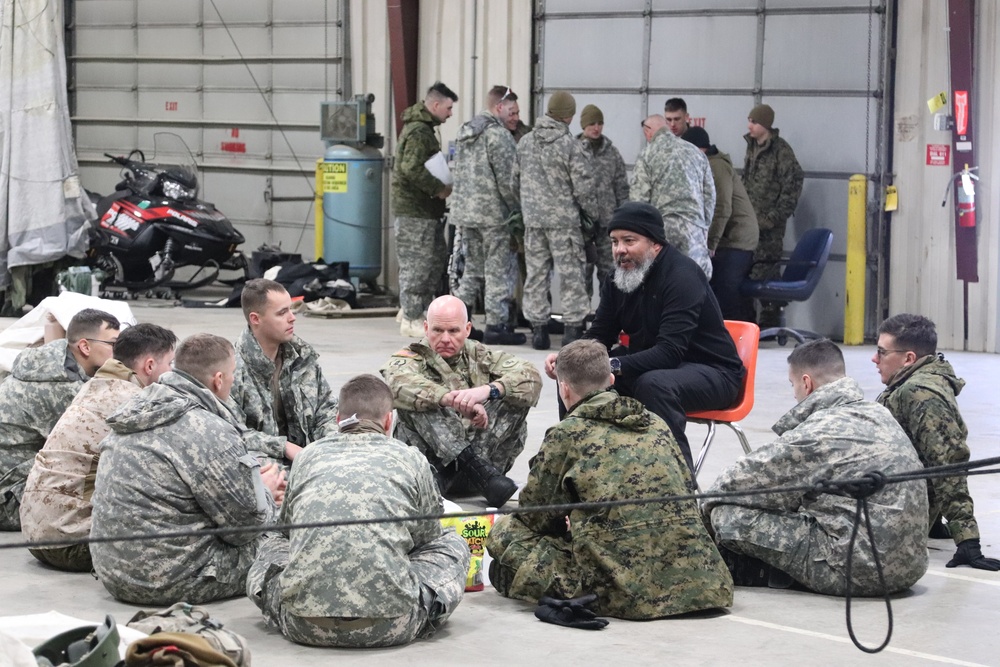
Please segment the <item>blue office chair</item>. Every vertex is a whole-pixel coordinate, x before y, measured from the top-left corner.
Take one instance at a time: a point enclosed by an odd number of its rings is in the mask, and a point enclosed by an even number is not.
[[[785,305],[793,301],[805,301],[811,296],[821,277],[829,257],[833,236],[832,230],[817,227],[806,232],[798,242],[790,258],[786,260],[755,262],[755,264],[771,264],[785,267],[780,278],[760,280],[745,280],[740,287],[741,295],[775,303],[780,309],[780,326],[760,330],[760,340],[775,338],[780,345],[785,345],[789,337],[793,338],[799,343],[823,337],[813,332],[786,327]]]

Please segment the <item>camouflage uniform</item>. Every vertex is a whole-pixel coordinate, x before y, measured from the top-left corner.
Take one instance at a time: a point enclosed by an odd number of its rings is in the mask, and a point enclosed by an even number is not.
[[[337,400],[323,374],[319,364],[319,356],[313,348],[297,336],[280,346],[281,369],[275,379],[275,363],[266,357],[251,331],[246,328],[235,345],[237,365],[230,401],[238,408],[237,414],[250,430],[245,435],[248,450],[280,460],[284,457],[284,448],[287,440],[302,447],[336,430]]]
[[[377,647],[400,645],[433,634],[457,607],[463,596],[470,555],[467,543],[453,531],[444,531],[436,519],[409,522],[292,530],[290,536],[268,535],[247,578],[247,595],[291,641],[314,646]],[[418,452],[384,435],[379,424],[365,420],[341,433],[316,442],[298,456],[291,473],[282,510],[283,523],[313,522],[436,514],[441,512],[441,501],[428,463]]]
[[[42,448],[49,433],[88,377],[79,367],[65,338],[36,348],[25,349],[15,359],[10,375],[0,385],[0,530],[20,530],[19,507],[26,479],[33,463],[35,454]]]
[[[695,501],[670,503],[624,506],[600,510],[573,510],[569,515],[571,532],[566,532],[564,514],[528,514],[500,518],[487,537],[487,548],[497,564],[494,585],[502,595],[534,602],[544,594],[566,599],[593,592],[599,596],[592,608],[600,614],[632,619],[646,619],[733,605],[733,580],[699,516]],[[634,399],[621,397],[613,391],[599,391],[584,398],[563,420],[548,430],[538,454],[532,459],[528,481],[520,494],[520,507],[644,498],[685,494],[693,483],[686,463],[667,425]]]
[[[142,389],[141,385],[133,372],[118,360],[110,359],[98,370],[93,379],[85,384],[53,428],[42,449],[35,457],[33,466],[28,476],[21,504],[21,521],[24,538],[33,541],[86,538],[90,535],[93,487],[99,458],[98,445],[110,431],[106,418]],[[59,569],[89,572],[92,568],[88,545],[37,548],[29,550],[36,558]]]
[[[787,413],[772,427],[780,438],[737,461],[720,475],[709,492],[726,492],[793,485],[810,485],[822,479],[857,477],[875,469],[890,475],[913,470],[920,466],[915,451],[889,412],[879,405],[863,400],[863,391],[852,378],[845,377],[822,386]],[[848,549],[857,503],[850,497],[824,494],[811,501],[799,492],[707,500],[702,507],[721,545],[762,560],[783,571],[808,588],[824,594],[845,595]],[[923,576],[927,568],[927,498],[923,480],[888,485],[868,499],[870,518],[889,592],[906,590]],[[866,532],[862,526],[856,538],[852,571],[852,594],[868,596],[882,594]]]
[[[393,394],[398,416],[397,437],[420,450],[437,469],[450,465],[466,447],[472,446],[476,454],[489,460],[502,471],[507,472],[524,447],[527,431],[525,420],[529,409],[537,404],[541,388],[541,378],[536,368],[529,362],[502,351],[491,349],[468,338],[461,353],[447,360],[433,351],[425,339],[397,351],[380,370]],[[482,386],[491,382],[502,385],[505,393],[501,400],[488,402],[485,406],[489,416],[488,428],[484,429],[474,427],[456,411],[439,405],[441,398],[450,391]]]
[[[951,365],[939,354],[925,356],[912,365],[901,368],[876,400],[891,412],[913,444],[923,466],[930,467],[968,462],[970,451],[966,442],[968,431],[958,408],[956,397],[965,385],[964,380],[957,378]],[[934,523],[940,516],[944,517],[955,543],[980,537],[966,476],[928,479],[930,523]]]
[[[755,261],[773,261],[781,258],[787,221],[794,212],[802,190],[804,175],[792,149],[786,141],[780,138],[778,129],[772,129],[770,140],[760,147],[749,134],[743,135],[747,142],[747,148],[742,179],[755,211],[760,232]],[[755,280],[764,279],[776,274],[780,269],[758,264],[754,268],[750,276]]]
[[[614,271],[614,264],[608,228],[612,212],[629,199],[629,187],[625,163],[619,151],[605,135],[594,141],[590,140],[581,133],[577,138],[586,153],[592,157],[599,211],[598,226],[596,233],[596,240],[598,255],[596,265],[588,263],[585,270],[585,278],[588,294],[592,294],[592,279],[596,267],[598,283],[602,284],[606,276]]]
[[[103,441],[93,497],[92,536],[201,530],[221,527],[256,526],[272,523],[277,515],[276,506],[262,480],[257,459],[247,452],[237,418],[202,384],[180,371],[165,373],[157,383],[147,387],[107,420],[113,432]],[[256,555],[259,533],[240,533],[221,537],[199,536],[164,538],[154,541],[93,543],[91,550],[95,571],[108,591],[117,599],[130,603],[166,605],[182,600],[195,604],[244,594],[246,574]]]
[[[511,261],[511,235],[505,221],[511,212],[519,207],[516,195],[511,188],[510,177],[516,157],[516,145],[511,134],[494,115],[485,111],[460,127],[457,139],[457,151],[454,169],[455,183],[449,218],[461,231],[461,244],[456,236],[456,252],[464,252],[465,264],[459,287],[454,294],[468,304],[474,304],[485,283],[485,308],[487,325],[508,324],[515,286],[509,281]]]
[[[397,142],[391,185],[391,195],[399,276],[400,303],[405,317],[410,320],[420,319],[429,303],[437,293],[441,277],[446,268],[448,254],[441,222],[445,211],[445,201],[435,196],[446,187],[425,168],[424,163],[442,148],[434,130],[441,122],[433,117],[421,101],[405,110],[403,114],[404,126]]]
[[[713,274],[707,243],[708,231],[715,210],[716,191],[708,159],[693,145],[673,135],[667,127],[657,131],[650,142],[640,153],[635,164],[630,197],[634,201],[649,203],[659,210],[664,220],[666,238],[669,243],[696,262],[709,279]]]
[[[584,279],[585,258],[580,215],[581,209],[593,219],[599,219],[599,215],[593,171],[589,160],[565,123],[547,116],[539,118],[533,130],[520,141],[517,150],[518,159],[513,170],[513,188],[520,196],[524,217],[527,276],[524,288],[524,314],[534,327],[547,325],[551,314],[550,291],[551,273],[553,269],[559,274],[564,323],[579,327],[590,310]]]

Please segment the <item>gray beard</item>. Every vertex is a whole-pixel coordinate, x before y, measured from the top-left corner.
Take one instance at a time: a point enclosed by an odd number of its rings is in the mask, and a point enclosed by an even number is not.
[[[634,268],[630,269],[626,269],[621,266],[616,266],[613,278],[613,281],[617,288],[624,293],[631,293],[638,289],[643,283],[645,278],[649,271],[656,256],[648,257]]]

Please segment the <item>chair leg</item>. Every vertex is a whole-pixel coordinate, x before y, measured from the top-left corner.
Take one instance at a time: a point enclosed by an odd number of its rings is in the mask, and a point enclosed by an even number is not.
[[[707,421],[708,432],[696,459],[694,472],[696,478],[699,473],[705,458],[708,452],[715,435],[716,429],[716,425],[715,421]]]
[[[726,422],[729,427],[735,432],[739,440],[745,454],[750,454],[752,450],[743,430],[739,424],[735,422]]]

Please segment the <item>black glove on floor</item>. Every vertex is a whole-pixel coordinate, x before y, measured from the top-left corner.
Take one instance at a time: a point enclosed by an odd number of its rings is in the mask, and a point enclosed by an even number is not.
[[[968,565],[975,569],[990,571],[1000,571],[1000,560],[987,557],[982,554],[979,538],[965,540],[959,543],[956,552],[953,557],[946,565],[949,569],[962,565]]]
[[[577,598],[563,600],[547,597],[542,597],[535,611],[535,616],[541,621],[558,625],[580,629],[597,630],[602,629],[608,625],[609,621],[598,617],[595,613],[585,607],[597,599],[596,594],[590,594]]]

